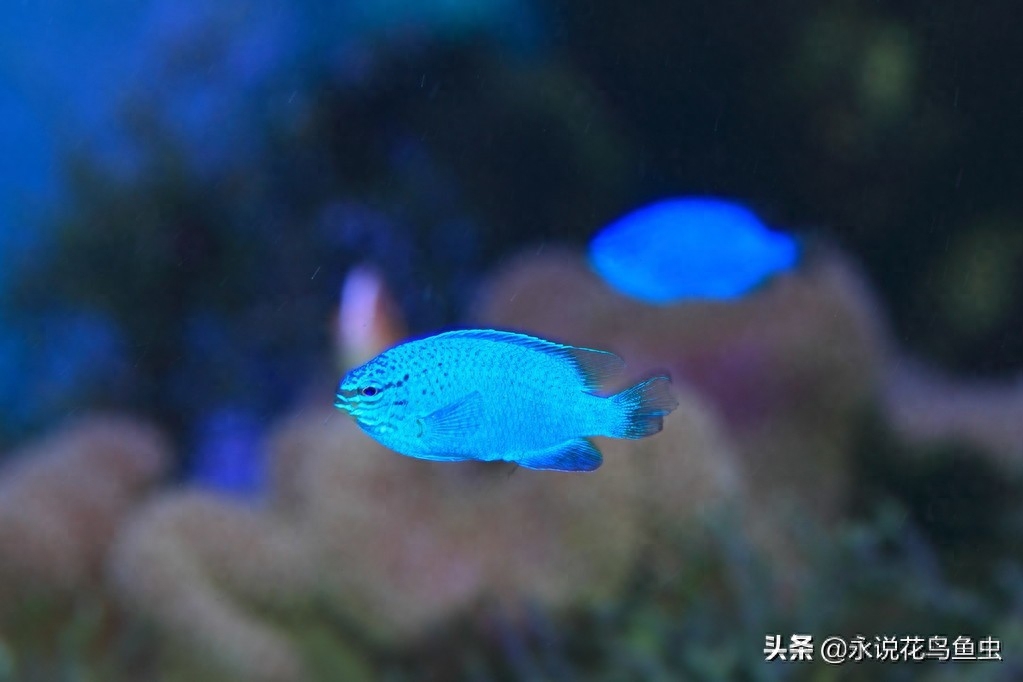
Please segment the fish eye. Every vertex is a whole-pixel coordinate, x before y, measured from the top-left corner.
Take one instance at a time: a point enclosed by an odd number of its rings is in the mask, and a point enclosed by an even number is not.
[[[366,397],[370,397],[374,396],[379,392],[377,388],[372,386],[367,386],[360,389],[360,393]]]

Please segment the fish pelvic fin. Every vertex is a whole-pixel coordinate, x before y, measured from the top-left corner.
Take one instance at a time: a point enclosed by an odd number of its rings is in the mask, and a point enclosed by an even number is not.
[[[658,375],[641,382],[608,398],[619,408],[620,420],[608,435],[615,438],[640,439],[660,432],[663,427],[663,417],[678,407],[678,401],[669,390],[671,381],[669,375]]]
[[[603,457],[597,448],[588,439],[576,439],[542,450],[511,458],[512,461],[526,468],[541,470],[550,470],[567,472],[593,471],[603,463]]]

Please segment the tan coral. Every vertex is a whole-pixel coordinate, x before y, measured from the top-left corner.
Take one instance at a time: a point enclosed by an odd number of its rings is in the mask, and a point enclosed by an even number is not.
[[[883,390],[883,403],[891,423],[898,433],[909,440],[923,443],[958,442],[975,446],[1005,468],[1019,470],[1023,461],[1023,380],[1018,379],[1013,382],[999,382],[992,380],[963,381],[942,374],[904,357],[895,357],[891,363]]]
[[[163,437],[152,428],[126,418],[98,417],[82,418],[13,454],[0,475],[0,611],[11,612],[27,599],[38,597],[61,600],[98,584],[109,545],[126,515],[158,478],[169,461],[169,447]]]
[[[309,506],[303,515],[316,525],[315,536],[335,543],[322,549],[354,570],[337,573],[339,593],[360,593],[379,609],[372,619],[383,632],[406,638],[422,632],[447,612],[485,596],[510,605],[529,598],[555,607],[612,594],[630,568],[652,529],[651,505],[669,508],[680,522],[691,522],[739,494],[740,481],[730,449],[697,397],[682,395],[685,409],[658,437],[630,442],[602,440],[606,463],[596,472],[584,475],[533,471],[500,464],[460,463],[443,465],[399,456],[370,441],[343,415],[325,421],[309,414],[278,437],[278,451],[294,446],[294,439],[303,439],[303,449],[312,454],[306,487]],[[341,442],[352,446],[334,458],[328,455]],[[354,556],[355,548],[371,550],[376,556]],[[673,476],[671,490],[663,483],[665,474]],[[378,607],[393,599],[390,609]]]
[[[310,571],[303,561],[307,552],[292,528],[276,523],[273,517],[210,494],[190,491],[166,495],[149,505],[122,534],[111,555],[111,578],[125,605],[144,615],[153,617],[175,645],[197,652],[197,660],[219,662],[222,673],[234,674],[238,679],[289,682],[304,679],[302,663],[285,637],[265,622],[254,619],[244,605],[297,602],[296,595],[310,595]]]
[[[278,680],[303,679],[301,655],[285,634],[252,614],[254,604],[297,605],[320,595],[346,621],[382,642],[402,642],[421,637],[454,614],[489,600],[512,610],[527,601],[557,607],[610,596],[632,569],[641,549],[655,541],[652,506],[693,523],[739,494],[740,480],[730,449],[697,397],[682,395],[686,411],[659,436],[632,444],[602,443],[608,454],[605,465],[594,474],[578,475],[531,471],[500,464],[426,462],[396,455],[367,438],[348,417],[328,408],[304,410],[283,424],[272,439],[271,451],[278,466],[271,506],[262,511],[197,493],[170,494],[138,517],[119,544],[111,569],[115,583],[127,602],[199,656],[217,660],[224,675],[233,679]]]
[[[641,557],[663,537],[659,519],[672,518],[672,529],[697,522],[743,495],[743,478],[729,443],[702,399],[679,386],[680,407],[657,437],[629,442],[601,439],[606,463],[591,475],[538,472],[498,463],[437,463],[398,456],[367,437],[348,416],[330,408],[331,396],[324,388],[316,404],[288,418],[270,438],[272,480],[266,508],[257,508],[195,492],[170,493],[139,515],[118,544],[111,563],[111,578],[126,602],[198,658],[216,665],[219,679],[282,681],[304,679],[309,671],[290,635],[254,613],[253,607],[297,608],[314,599],[368,635],[384,643],[403,643],[424,636],[453,615],[492,602],[512,612],[527,602],[554,608],[611,596]],[[339,326],[339,343],[350,363],[394,343],[393,331],[402,327],[392,308],[371,305],[370,328],[349,324]],[[389,299],[379,280],[371,289],[370,302]]]
[[[730,302],[689,302],[666,306],[649,305],[616,293],[588,268],[582,256],[568,251],[517,259],[494,278],[476,305],[474,319],[481,325],[523,330],[569,343],[613,350],[627,359],[632,379],[661,368],[670,371],[676,382],[688,384],[713,405],[736,442],[751,476],[750,495],[764,495],[764,506],[795,498],[823,517],[833,517],[841,507],[846,485],[848,455],[859,409],[874,391],[886,343],[876,307],[855,271],[835,253],[822,253],[799,272],[781,276],[747,298]]]

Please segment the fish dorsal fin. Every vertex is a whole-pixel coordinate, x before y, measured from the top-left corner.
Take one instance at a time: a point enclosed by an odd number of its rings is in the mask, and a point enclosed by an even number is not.
[[[555,356],[569,361],[582,377],[586,390],[595,390],[622,371],[625,362],[612,352],[560,344],[524,334],[488,329],[467,329],[443,333],[438,336],[452,338],[467,338],[507,343]]]
[[[461,438],[477,429],[482,420],[483,406],[483,395],[478,391],[474,391],[451,403],[440,408],[418,420],[421,431],[421,437],[428,441],[440,439]]]
[[[513,460],[523,467],[533,469],[571,472],[580,471],[593,471],[601,465],[603,458],[599,451],[588,439],[576,439],[554,447],[536,452],[518,456]]]

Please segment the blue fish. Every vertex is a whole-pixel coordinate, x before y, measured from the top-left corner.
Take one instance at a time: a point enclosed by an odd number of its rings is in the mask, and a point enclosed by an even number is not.
[[[599,275],[613,288],[624,294],[650,303],[667,304],[687,299],[735,299],[752,290],[772,275],[794,268],[798,260],[799,248],[796,240],[787,235],[770,230],[749,210],[737,204],[710,198],[678,198],[657,202],[628,214],[609,225],[594,237],[590,244],[590,262]]]
[[[677,407],[668,376],[655,376],[607,398],[595,393],[601,384],[621,370],[625,363],[614,353],[559,344],[526,335],[492,330],[458,330],[403,343],[345,374],[338,387],[335,407],[350,413],[365,432],[388,448],[411,457],[443,461],[476,460],[506,460],[527,468],[564,471],[592,471],[602,464],[602,456],[587,436],[639,439],[661,431],[664,417]]]

